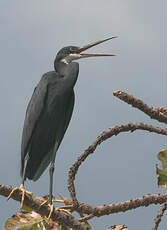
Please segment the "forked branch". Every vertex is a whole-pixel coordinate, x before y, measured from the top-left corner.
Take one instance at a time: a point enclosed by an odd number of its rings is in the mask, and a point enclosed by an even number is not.
[[[129,123],[124,125],[118,126],[116,126],[112,128],[110,128],[99,135],[95,141],[80,155],[76,161],[72,166],[69,171],[68,180],[68,188],[73,201],[76,208],[78,208],[79,204],[77,198],[76,199],[76,194],[74,182],[77,171],[80,166],[86,159],[90,154],[94,153],[94,152],[98,145],[99,145],[104,141],[107,139],[117,135],[123,132],[133,132],[137,130],[143,130],[156,133],[158,134],[167,135],[167,129],[165,128],[156,127],[154,126],[143,123]]]

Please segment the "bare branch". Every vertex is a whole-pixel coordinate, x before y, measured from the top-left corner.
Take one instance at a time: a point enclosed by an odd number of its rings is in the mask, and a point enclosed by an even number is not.
[[[145,206],[146,207],[153,204],[161,204],[166,202],[167,200],[167,194],[149,194],[147,195],[126,201],[118,203],[112,203],[107,205],[95,206],[91,206],[83,203],[79,203],[79,206],[75,209],[79,212],[90,215],[90,214],[99,217],[105,215],[128,211],[134,209]]]
[[[150,194],[140,197],[126,201],[118,203],[114,203],[98,206],[92,206],[84,203],[78,202],[78,206],[77,208],[73,208],[73,211],[80,213],[89,215],[78,220],[81,221],[85,221],[93,218],[94,217],[99,217],[105,215],[128,211],[134,209],[145,206],[146,207],[153,204],[159,204],[166,203],[167,201],[167,193],[164,194]],[[69,205],[73,203],[73,201],[69,199],[64,203]]]
[[[158,108],[150,107],[141,100],[137,99],[134,97],[133,96],[121,91],[115,91],[114,90],[113,95],[117,97],[121,100],[131,105],[136,108],[137,108],[146,114],[152,119],[154,119],[160,122],[167,124],[167,109],[160,107]]]
[[[113,203],[105,205],[97,206],[93,206],[89,205],[79,202],[79,206],[75,209],[74,210],[78,212],[84,214],[85,214],[89,215],[79,220],[75,219],[72,215],[68,215],[61,211],[58,211],[54,210],[54,212],[51,218],[53,221],[57,221],[57,222],[66,224],[74,229],[80,230],[88,230],[85,226],[80,224],[79,221],[85,221],[91,218],[93,218],[93,216],[99,217],[105,215],[128,211],[134,209],[145,206],[146,207],[153,204],[159,204],[166,203],[167,201],[167,194],[149,194],[144,196],[118,203]],[[36,212],[43,216],[48,215],[50,210],[48,206],[49,205],[46,205],[40,206],[43,201],[43,198],[39,197],[35,197],[32,201],[31,196],[27,195],[25,195],[25,199],[24,203],[31,208]],[[13,188],[10,186],[0,185],[0,195],[6,196],[7,197]],[[15,200],[20,201],[21,199],[21,192],[17,191],[17,192],[13,194],[12,198]],[[68,200],[68,204],[72,204],[72,200]]]
[[[113,214],[115,213],[128,211],[134,209],[141,207],[146,206],[146,207],[153,204],[160,204],[165,203],[165,204],[157,217],[155,221],[156,224],[160,222],[159,220],[162,216],[167,207],[167,194],[151,194],[123,202],[112,204],[97,206],[93,206],[89,205],[79,202],[79,206],[75,209],[76,208],[72,209],[82,214],[86,214],[89,215],[79,220],[75,219],[72,215],[68,215],[61,211],[58,211],[54,210],[53,214],[51,217],[52,220],[61,223],[63,223],[74,229],[79,230],[88,230],[86,226],[82,225],[79,221],[83,222],[88,220],[94,217],[99,217],[105,215]],[[39,197],[34,197],[33,201],[30,196],[26,194],[24,203],[31,208],[36,212],[43,216],[48,215],[50,210],[48,206],[49,205],[46,205],[40,206],[43,201],[43,198]],[[10,186],[0,185],[0,195],[6,196],[7,197],[13,188]],[[21,192],[17,191],[17,192],[13,194],[12,198],[15,200],[20,201],[21,199]],[[72,204],[72,200],[68,200],[68,204]],[[153,230],[156,230],[156,228],[153,228]]]
[[[67,225],[73,229],[80,230],[88,230],[88,228],[82,224],[75,218],[71,215],[68,215],[63,212],[64,211],[55,210],[54,211],[52,214],[51,219],[60,223],[60,224],[64,224],[63,223]],[[38,213],[42,216],[48,216],[50,211],[50,209],[48,205],[42,205],[41,207],[41,203],[45,200],[42,201],[40,198],[34,197],[33,201],[30,195],[25,194],[25,197],[24,204],[28,206]],[[6,197],[9,195],[12,190],[12,187],[10,186],[0,185],[0,195],[2,195]],[[13,199],[17,201],[21,201],[22,194],[20,191],[16,191],[12,196]]]
[[[86,149],[84,153],[83,152],[72,166],[69,171],[68,180],[68,188],[73,201],[74,206],[77,208],[79,205],[78,201],[77,201],[74,183],[76,173],[77,173],[79,167],[86,158],[95,151],[96,147],[102,143],[102,142],[111,137],[115,135],[115,136],[122,132],[126,132],[130,131],[132,132],[136,130],[145,130],[151,132],[157,133],[158,134],[167,135],[167,129],[163,128],[157,127],[143,123],[129,123],[124,125],[118,126],[116,126],[107,130],[100,134],[94,142]]]
[[[163,215],[167,208],[167,203],[166,201],[158,212],[157,216],[156,216],[152,230],[157,230],[159,225],[161,221],[161,219]]]

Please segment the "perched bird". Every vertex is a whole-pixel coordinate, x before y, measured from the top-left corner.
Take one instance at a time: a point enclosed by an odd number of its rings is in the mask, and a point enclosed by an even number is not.
[[[53,186],[53,176],[56,154],[70,121],[72,115],[74,104],[74,87],[78,77],[79,69],[79,64],[73,61],[78,59],[91,57],[104,56],[117,56],[113,54],[86,54],[82,52],[92,47],[117,37],[111,37],[106,39],[95,42],[82,47],[69,46],[63,48],[58,52],[54,62],[54,66],[55,70],[44,74],[35,89],[27,108],[22,135],[21,156],[21,169],[22,183],[20,187],[13,189],[8,198],[9,199],[13,193],[18,189],[22,191],[22,195],[21,208],[23,205],[25,193],[32,194],[24,189],[24,182],[27,178],[36,181],[41,175],[50,163],[50,181],[49,202],[52,206],[53,210],[52,200]]]

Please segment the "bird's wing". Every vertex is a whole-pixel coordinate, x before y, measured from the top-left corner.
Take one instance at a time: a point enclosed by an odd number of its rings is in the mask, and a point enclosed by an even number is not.
[[[29,143],[30,141],[34,130],[40,117],[44,111],[43,111],[47,97],[48,90],[47,77],[47,75],[50,73],[47,73],[42,76],[42,77],[36,88],[35,88],[32,96],[29,103],[27,108],[26,113],[23,130],[22,136],[21,153],[21,158],[23,161],[26,154],[27,154]],[[53,75],[57,76],[56,72],[49,72]]]
[[[75,97],[73,89],[71,95],[69,102],[69,107],[67,111],[66,112],[66,118],[67,118],[65,123],[64,126],[64,134],[68,126],[71,119],[72,113],[73,112]]]
[[[54,149],[55,152],[59,147],[59,145],[60,145],[66,131],[68,127],[69,123],[71,119],[74,106],[75,95],[74,94],[74,90],[72,90],[71,94],[68,99],[65,110],[65,119],[62,120],[64,120],[64,124],[62,124],[62,127],[60,135],[59,134],[60,140],[58,140],[58,144],[57,149]]]
[[[38,154],[38,161],[36,158],[35,162],[33,159],[33,164],[38,164],[34,167],[34,171],[31,163],[31,173],[33,176],[28,178],[34,179],[32,180],[36,181],[39,178],[45,169],[46,169],[50,162],[52,157],[56,157],[56,154],[59,147],[63,138],[70,121],[73,110],[74,104],[74,92],[73,89],[71,93],[67,99],[64,108],[65,110],[63,114],[62,113],[63,117],[62,116],[60,121],[58,118],[61,128],[62,129],[55,130],[54,135],[56,138],[53,148],[48,152],[43,155],[41,159],[43,160],[39,160],[40,156],[42,153],[42,151],[41,150]],[[28,167],[27,169],[29,169],[29,164]],[[33,154],[32,159],[34,156]],[[51,134],[50,137],[51,139]]]

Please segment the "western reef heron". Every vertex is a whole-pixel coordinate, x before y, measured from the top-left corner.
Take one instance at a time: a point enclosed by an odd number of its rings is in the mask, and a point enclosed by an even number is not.
[[[84,58],[102,56],[117,56],[114,54],[86,54],[82,52],[92,47],[117,37],[112,37],[95,42],[82,47],[70,46],[62,48],[57,54],[54,63],[55,71],[48,72],[44,74],[35,89],[27,108],[22,135],[21,154],[21,172],[22,182],[19,188],[14,188],[8,197],[8,200],[17,189],[22,191],[21,209],[23,205],[25,193],[32,195],[32,194],[24,189],[24,182],[27,178],[34,181],[38,180],[41,175],[50,163],[50,170],[49,168],[50,178],[49,202],[53,211],[52,197],[53,185],[53,177],[55,160],[56,154],[70,121],[72,115],[74,104],[74,87],[78,77],[79,69],[79,64],[72,61]]]

